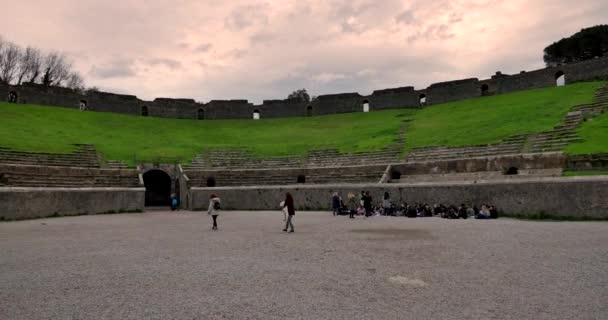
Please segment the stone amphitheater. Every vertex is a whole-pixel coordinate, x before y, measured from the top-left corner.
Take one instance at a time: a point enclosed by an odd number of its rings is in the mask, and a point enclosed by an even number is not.
[[[51,216],[140,211],[153,206],[167,206],[170,194],[175,193],[180,199],[182,209],[199,210],[206,208],[209,192],[221,193],[226,209],[243,210],[262,210],[275,208],[283,192],[291,191],[299,195],[298,209],[323,210],[328,208],[329,195],[335,191],[344,193],[370,189],[373,197],[378,198],[386,191],[390,191],[396,202],[494,203],[507,214],[549,213],[558,216],[608,218],[608,204],[602,194],[608,188],[608,180],[604,177],[562,177],[563,170],[605,170],[608,166],[608,154],[569,156],[559,151],[567,144],[579,140],[575,130],[582,122],[608,110],[608,86],[603,86],[596,92],[592,103],[572,107],[560,124],[549,131],[508,137],[499,143],[461,147],[431,147],[415,149],[402,156],[403,143],[407,138],[407,122],[403,123],[399,136],[392,144],[379,151],[346,154],[333,150],[312,150],[305,156],[258,158],[244,150],[204,150],[189,163],[164,162],[139,164],[136,168],[128,168],[124,162],[105,160],[93,145],[77,145],[77,151],[71,154],[30,153],[0,148],[0,201],[3,205],[0,219],[11,220]]]

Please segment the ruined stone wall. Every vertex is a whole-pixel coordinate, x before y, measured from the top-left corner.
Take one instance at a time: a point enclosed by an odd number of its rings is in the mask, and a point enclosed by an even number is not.
[[[384,192],[389,191],[393,202],[400,203],[458,204],[463,203],[476,205],[487,203],[496,205],[502,213],[522,215],[544,213],[556,216],[581,218],[585,217],[608,218],[608,199],[604,196],[608,188],[608,177],[577,177],[573,178],[549,178],[526,181],[499,181],[476,183],[453,183],[447,182],[418,185],[397,184],[321,185],[264,186],[246,187],[192,188],[190,196],[191,208],[195,209],[208,208],[208,194],[212,192],[218,195],[222,200],[222,207],[229,210],[276,210],[278,203],[284,199],[286,191],[294,195],[296,210],[329,210],[332,193],[337,191],[343,196],[351,192],[357,194],[362,190],[369,190],[375,203],[379,202]]]
[[[0,220],[18,220],[23,219],[86,214],[130,212],[135,211],[143,211],[144,207],[145,193],[145,188],[14,188],[0,187]]]
[[[403,87],[377,90],[368,96],[363,96],[358,93],[345,93],[322,95],[312,102],[307,103],[291,99],[279,100],[266,100],[260,105],[254,105],[246,100],[213,100],[207,103],[199,103],[191,99],[180,99],[158,98],[153,101],[143,101],[134,96],[100,92],[90,92],[83,94],[66,88],[48,87],[36,84],[24,84],[20,86],[10,86],[0,84],[0,89],[7,100],[10,90],[18,93],[18,103],[26,103],[73,108],[78,108],[81,101],[85,101],[89,110],[137,115],[141,115],[144,107],[148,109],[147,115],[156,117],[197,119],[251,119],[255,110],[259,111],[261,118],[295,117],[353,112],[362,112],[364,102],[368,102],[370,111],[387,109],[410,108],[420,108],[420,94],[427,96],[425,106],[487,95],[507,93],[518,91],[555,86],[557,72],[563,72],[567,83],[579,81],[602,79],[608,80],[608,57],[605,57],[557,67],[552,67],[511,75],[499,73],[489,79],[480,80],[474,78],[444,82],[433,84],[426,89],[416,90],[412,87]]]

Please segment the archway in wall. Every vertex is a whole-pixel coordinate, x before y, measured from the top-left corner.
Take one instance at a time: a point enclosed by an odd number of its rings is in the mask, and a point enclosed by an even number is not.
[[[8,102],[11,103],[17,103],[18,99],[18,95],[16,91],[10,91],[8,97]]]
[[[368,100],[364,100],[363,103],[363,112],[368,112],[370,111],[370,107],[369,102]]]
[[[419,97],[419,105],[422,106],[426,105],[427,99],[426,94],[420,94]]]
[[[253,112],[253,119],[255,120],[259,120],[261,116],[260,111],[257,109],[256,108]]]
[[[313,110],[312,106],[307,106],[306,112],[306,116],[308,117],[312,116],[313,112]]]
[[[79,109],[82,111],[87,110],[88,104],[86,100],[80,100],[79,105]]]
[[[170,206],[171,184],[171,179],[169,175],[165,172],[161,170],[155,169],[144,173],[143,177],[145,189],[145,206]]]
[[[142,106],[141,109],[141,115],[147,117],[149,114],[148,107],[146,106]]]
[[[489,86],[487,84],[483,84],[481,87],[481,95],[483,96],[487,96],[489,93]]]
[[[199,107],[197,114],[197,119],[200,120],[204,120],[205,118],[205,113],[204,109],[200,108]]]
[[[563,86],[566,84],[566,80],[565,73],[562,71],[558,71],[555,75],[556,86]]]

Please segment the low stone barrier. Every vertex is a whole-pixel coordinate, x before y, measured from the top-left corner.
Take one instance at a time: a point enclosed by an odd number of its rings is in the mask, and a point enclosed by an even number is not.
[[[23,219],[86,214],[111,213],[143,211],[145,198],[145,188],[30,188],[0,187],[0,220],[18,220]]]
[[[241,187],[195,188],[190,189],[190,209],[207,210],[209,193],[216,193],[222,200],[222,208],[234,210],[275,210],[284,198],[285,192],[291,192],[294,196],[297,210],[329,210],[331,196],[336,190],[344,199],[350,191],[357,195],[363,190],[370,190],[375,205],[380,202],[385,191],[390,193],[392,201],[398,203],[410,203],[422,202],[432,204],[440,203],[457,205],[464,203],[477,205],[486,203],[496,205],[502,213],[513,215],[534,215],[542,213],[548,215],[558,217],[589,218],[608,218],[608,176],[596,177],[568,177],[525,179],[514,181],[487,181],[448,183],[390,184],[328,185],[305,185]]]

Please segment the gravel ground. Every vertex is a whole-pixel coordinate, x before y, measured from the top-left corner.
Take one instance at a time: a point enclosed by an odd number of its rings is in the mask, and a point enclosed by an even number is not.
[[[282,233],[282,216],[280,212],[223,212],[220,218],[220,231],[210,231],[210,218],[204,213],[187,212],[173,213],[156,211],[143,214],[84,216],[0,223],[0,319],[608,319],[608,222],[534,222],[503,219],[492,221],[394,218],[382,217],[349,219],[318,212],[299,212],[296,216],[296,233]]]

